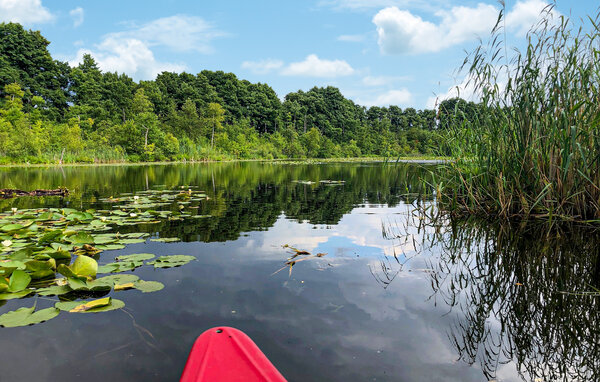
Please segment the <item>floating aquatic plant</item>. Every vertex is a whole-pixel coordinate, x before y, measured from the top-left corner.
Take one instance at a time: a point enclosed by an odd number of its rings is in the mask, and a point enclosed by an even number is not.
[[[117,291],[138,290],[144,293],[159,291],[165,287],[161,282],[141,280],[133,274],[120,274],[148,264],[157,268],[167,268],[185,265],[196,257],[183,255],[162,256],[155,259],[155,254],[141,253],[113,257],[111,262],[99,264],[99,260],[105,258],[104,251],[123,249],[126,245],[145,242],[150,235],[146,233],[119,233],[119,227],[157,223],[163,220],[180,220],[196,216],[185,210],[188,203],[206,200],[206,194],[190,190],[186,191],[149,190],[133,195],[107,198],[101,201],[113,204],[115,208],[108,210],[88,210],[82,211],[70,208],[48,208],[16,210],[0,213],[0,301],[21,298],[28,296],[59,296],[60,301],[53,307],[36,311],[34,307],[23,307],[0,315],[0,326],[9,327],[32,325],[54,318],[62,311],[74,313],[94,313],[120,309],[126,305],[123,301],[107,297],[94,300],[82,300],[80,298]],[[168,242],[178,241],[178,238],[154,238],[153,241]],[[177,211],[153,209],[177,204]]]

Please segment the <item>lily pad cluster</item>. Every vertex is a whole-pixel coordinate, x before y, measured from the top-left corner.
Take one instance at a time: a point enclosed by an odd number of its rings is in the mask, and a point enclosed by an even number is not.
[[[142,253],[119,256],[107,259],[103,252],[125,248],[127,244],[141,243],[146,241],[150,235],[146,233],[118,233],[121,226],[158,222],[164,219],[183,219],[193,215],[184,211],[187,202],[206,200],[206,194],[189,191],[176,191],[144,192],[140,195],[128,195],[105,200],[115,204],[112,210],[89,210],[81,211],[70,208],[50,208],[19,210],[13,209],[0,214],[0,301],[21,298],[28,296],[59,296],[59,301],[53,307],[36,311],[34,307],[24,307],[0,315],[0,325],[7,327],[21,326],[39,323],[55,317],[62,311],[74,313],[86,313],[101,312],[122,308],[125,302],[110,297],[88,300],[81,299],[132,289],[145,293],[161,290],[165,285],[155,281],[140,280],[136,275],[123,273],[145,265],[163,268],[185,265],[196,258],[192,256],[180,255],[156,257],[152,254]],[[172,207],[176,202],[180,206],[174,210],[154,210],[167,205]],[[178,238],[159,238],[154,241],[171,242]]]

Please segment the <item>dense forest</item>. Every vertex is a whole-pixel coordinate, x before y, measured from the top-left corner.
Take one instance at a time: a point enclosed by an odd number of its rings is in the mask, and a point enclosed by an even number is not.
[[[287,94],[282,102],[270,85],[238,79],[233,73],[204,70],[198,74],[162,72],[152,81],[136,82],[125,74],[102,72],[92,56],[86,54],[77,68],[52,58],[47,48],[50,43],[37,31],[26,30],[18,23],[1,23],[0,28],[0,163],[21,162],[40,163],[230,159],[315,158],[377,156],[384,157],[433,154],[439,146],[438,133],[457,120],[457,115],[472,113],[476,105],[457,99],[443,101],[438,110],[402,109],[396,106],[365,108],[346,98],[334,87],[317,88]]]

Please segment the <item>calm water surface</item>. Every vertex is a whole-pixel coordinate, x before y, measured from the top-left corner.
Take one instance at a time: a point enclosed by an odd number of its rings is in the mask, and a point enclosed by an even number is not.
[[[162,255],[178,254],[193,255],[198,260],[180,268],[157,270],[145,266],[135,271],[140,278],[164,282],[165,288],[157,293],[117,292],[126,305],[124,310],[90,315],[62,314],[49,322],[25,328],[0,328],[0,381],[177,381],[195,338],[207,328],[221,325],[234,326],[246,332],[290,381],[511,381],[598,380],[599,369],[598,297],[582,293],[600,287],[599,235],[578,229],[561,235],[468,222],[433,222],[416,210],[419,205],[436,209],[426,182],[429,170],[417,165],[351,164],[293,165],[251,163],[214,164],[0,169],[0,188],[43,188],[68,187],[73,193],[67,198],[25,198],[0,201],[1,210],[42,206],[67,206],[75,208],[101,208],[100,198],[150,189],[192,188],[205,191],[210,199],[199,204],[198,213],[212,217],[134,227],[157,237],[180,237],[183,242],[133,244],[122,250],[102,253],[101,263],[109,262],[117,255],[146,252]],[[290,253],[285,245],[327,256],[300,261],[291,270],[281,269]],[[35,301],[9,301],[0,307],[0,314]],[[52,301],[37,299],[38,308],[52,305]],[[344,181],[329,185],[321,180]]]

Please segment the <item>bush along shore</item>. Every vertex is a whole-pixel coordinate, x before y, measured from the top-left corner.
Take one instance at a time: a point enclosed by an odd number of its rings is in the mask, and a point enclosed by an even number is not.
[[[448,164],[437,181],[438,196],[444,209],[455,215],[480,215],[503,220],[540,218],[550,222],[571,221],[600,224],[600,52],[598,48],[600,40],[599,15],[586,21],[579,27],[565,17],[553,17],[551,5],[546,10],[542,21],[528,33],[528,44],[525,51],[514,50],[511,57],[505,55],[511,51],[502,40],[504,20],[503,13],[492,33],[491,43],[480,46],[467,56],[463,68],[467,69],[469,84],[482,99],[475,118],[462,119],[462,123],[451,126],[447,148],[456,161]]]
[[[85,55],[76,68],[52,58],[47,49],[49,42],[37,31],[27,30],[17,23],[0,23],[0,164],[21,163],[104,163],[117,162],[301,158],[392,157],[433,154],[440,128],[448,125],[457,100],[443,101],[438,110],[402,109],[396,106],[367,108],[356,104],[343,96],[339,89],[331,86],[286,94],[283,102],[269,85],[241,80],[232,73],[204,70],[197,74],[162,72],[152,80],[136,82],[125,74],[102,72],[92,55]],[[461,101],[460,105],[470,111],[475,110],[475,104]]]

